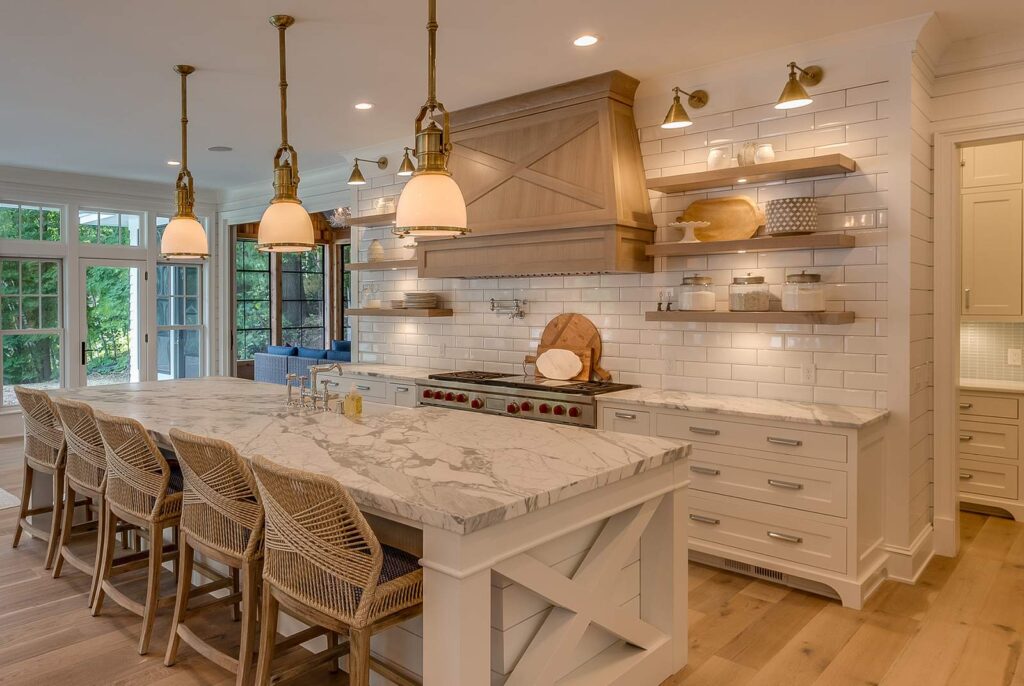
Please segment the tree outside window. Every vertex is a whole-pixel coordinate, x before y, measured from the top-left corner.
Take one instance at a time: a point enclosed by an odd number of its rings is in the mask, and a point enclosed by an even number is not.
[[[38,388],[59,388],[61,379],[60,371],[61,345],[64,333],[63,324],[61,262],[56,260],[26,259],[0,256],[0,334],[2,382],[2,406],[17,405],[17,400],[13,389],[15,385],[26,385]]]

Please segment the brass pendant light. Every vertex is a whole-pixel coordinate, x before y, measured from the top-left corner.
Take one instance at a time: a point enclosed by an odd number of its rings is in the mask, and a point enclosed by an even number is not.
[[[446,167],[452,148],[450,137],[449,112],[436,98],[436,34],[438,26],[436,18],[436,0],[428,0],[428,96],[415,122],[416,152],[418,167],[404,188],[398,201],[395,234],[428,237],[445,236],[459,236],[468,233],[466,206],[462,192]],[[443,123],[440,128],[434,118],[435,111],[441,114]]]
[[[206,232],[194,214],[194,185],[193,178],[188,168],[187,151],[187,76],[195,71],[195,67],[188,65],[174,65],[174,71],[180,75],[181,93],[181,157],[180,168],[175,185],[176,207],[175,215],[165,228],[161,238],[160,249],[161,257],[167,259],[204,259],[209,256],[208,243]]]
[[[410,157],[410,152],[415,154],[414,148],[404,147],[404,156],[398,171],[396,173],[397,176],[404,176],[402,177],[412,176],[416,170],[415,164]]]
[[[790,70],[788,79],[774,109],[782,110],[798,108],[811,104],[813,100],[807,92],[805,86],[812,87],[818,85],[823,77],[823,69],[813,64],[805,69],[800,67],[794,62],[790,62],[787,66]]]
[[[708,101],[708,93],[703,90],[697,90],[691,93],[684,91],[678,87],[673,87],[674,94],[673,101],[660,128],[668,129],[683,128],[693,125],[693,123],[681,102],[680,94],[684,94],[688,96],[688,104],[695,109],[699,109],[705,106]]]
[[[302,206],[297,194],[299,181],[298,154],[288,142],[287,121],[287,93],[285,32],[295,21],[293,17],[286,15],[273,15],[268,21],[278,29],[279,41],[281,141],[274,158],[274,183],[275,195],[260,221],[258,232],[258,250],[265,252],[305,252],[314,248],[314,232],[311,218]]]
[[[375,160],[360,158],[354,158],[354,163],[352,171],[348,180],[348,185],[365,185],[367,182],[359,167],[359,162],[364,162],[375,165],[382,170],[386,169],[388,165],[388,160],[386,156],[382,156]]]

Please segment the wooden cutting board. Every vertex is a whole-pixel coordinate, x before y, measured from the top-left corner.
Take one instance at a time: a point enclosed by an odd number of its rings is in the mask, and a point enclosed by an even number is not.
[[[763,214],[757,204],[745,196],[734,196],[699,200],[691,204],[680,217],[680,221],[710,221],[710,226],[694,229],[694,236],[701,242],[748,239],[753,236],[764,222]]]
[[[603,380],[610,380],[610,374],[599,366],[602,349],[600,334],[596,326],[585,316],[574,313],[567,313],[556,316],[546,326],[542,334],[538,347],[538,354],[548,348],[561,348],[580,353],[584,351],[590,351],[591,357],[590,364],[584,364],[584,371],[591,371]]]

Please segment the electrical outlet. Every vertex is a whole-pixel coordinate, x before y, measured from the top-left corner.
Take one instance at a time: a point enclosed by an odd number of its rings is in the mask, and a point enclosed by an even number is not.
[[[1007,348],[1007,365],[1012,366],[1020,366],[1024,365],[1024,361],[1022,361],[1022,349],[1016,348]]]
[[[813,384],[816,379],[816,369],[814,364],[805,364],[807,363],[801,365],[801,379],[802,383],[806,383]]]

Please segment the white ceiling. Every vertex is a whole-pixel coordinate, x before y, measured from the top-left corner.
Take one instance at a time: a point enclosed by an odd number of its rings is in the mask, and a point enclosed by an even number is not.
[[[345,151],[411,134],[412,121],[425,95],[425,0],[373,0],[356,3],[321,0],[176,0],[172,2],[113,0],[5,0],[0,29],[0,164],[172,182],[177,170],[165,162],[178,157],[178,84],[170,66],[181,61],[198,67],[190,81],[190,167],[202,188],[227,188],[268,178],[278,138],[276,36],[266,17],[274,13],[291,13],[298,21],[289,32],[289,113],[291,136],[305,170],[339,164]],[[614,68],[644,79],[935,10],[952,40],[1024,27],[1024,4],[1019,0],[858,0],[852,1],[766,0],[439,0],[439,95],[450,110]],[[599,34],[602,42],[588,50],[571,47],[570,40],[585,31]],[[362,99],[377,104],[371,112],[356,112],[351,106]],[[207,152],[212,145],[233,146],[231,153]]]

